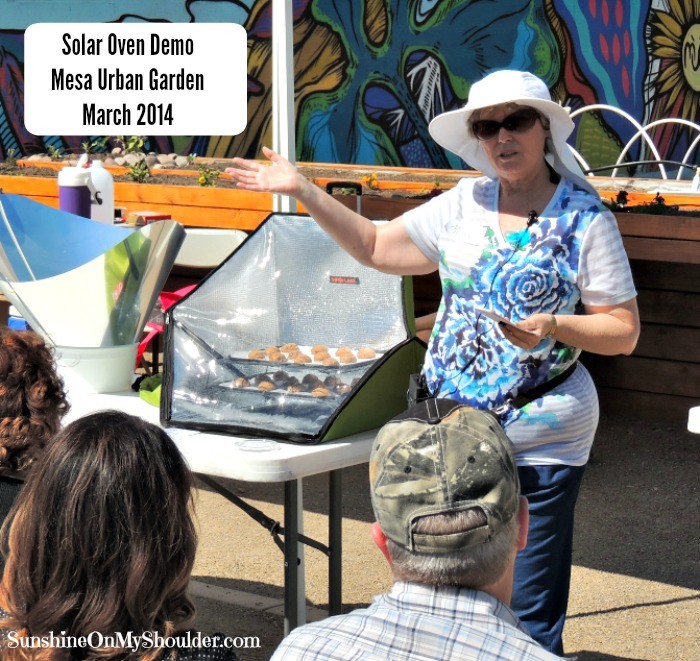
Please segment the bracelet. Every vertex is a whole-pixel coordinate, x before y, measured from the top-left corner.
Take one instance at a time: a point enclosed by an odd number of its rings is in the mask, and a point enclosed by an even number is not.
[[[549,339],[553,338],[556,333],[558,329],[558,325],[556,317],[554,314],[550,314],[551,320],[551,324],[550,328],[546,334],[544,335],[544,339]]]

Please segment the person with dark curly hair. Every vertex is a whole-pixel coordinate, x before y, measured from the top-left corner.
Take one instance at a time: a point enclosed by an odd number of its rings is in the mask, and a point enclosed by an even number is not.
[[[24,479],[49,440],[60,430],[62,418],[70,408],[62,380],[57,372],[52,351],[39,334],[29,331],[17,331],[0,327],[0,523],[5,519],[22,486]]]
[[[41,461],[34,467],[2,530],[2,547],[7,559],[0,589],[0,658],[6,661],[70,661],[87,659],[145,661],[236,661],[232,640],[221,634],[206,637],[190,628],[196,610],[187,593],[198,541],[193,516],[193,476],[173,441],[160,427],[120,411],[100,411],[70,422],[47,446]]]

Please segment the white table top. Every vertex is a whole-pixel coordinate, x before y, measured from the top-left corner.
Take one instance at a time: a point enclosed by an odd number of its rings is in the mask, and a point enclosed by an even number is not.
[[[368,431],[338,440],[309,445],[281,442],[269,439],[254,439],[169,427],[167,431],[177,445],[193,471],[212,476],[254,482],[278,482],[301,478],[367,462],[377,430]],[[64,422],[68,422],[88,413],[106,409],[115,409],[139,416],[155,424],[160,424],[158,409],[144,401],[133,391],[111,394],[71,393],[71,409]]]

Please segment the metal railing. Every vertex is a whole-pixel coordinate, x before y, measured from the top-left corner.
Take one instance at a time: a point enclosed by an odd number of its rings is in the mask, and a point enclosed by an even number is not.
[[[689,163],[690,158],[696,150],[700,142],[700,125],[685,119],[677,118],[665,118],[642,125],[627,112],[617,107],[606,104],[592,104],[573,110],[570,114],[572,119],[586,112],[603,110],[610,111],[624,118],[636,128],[636,132],[623,148],[614,164],[607,166],[602,166],[591,168],[578,151],[571,149],[585,173],[590,175],[596,172],[612,169],[611,177],[616,178],[619,168],[643,165],[656,165],[663,180],[669,179],[664,165],[672,165],[678,167],[677,181],[682,178],[683,168],[695,170],[697,165]],[[664,124],[676,124],[688,127],[698,133],[686,151],[680,162],[662,158],[648,130]],[[635,142],[640,139],[645,142],[653,159],[625,162],[624,159]]]

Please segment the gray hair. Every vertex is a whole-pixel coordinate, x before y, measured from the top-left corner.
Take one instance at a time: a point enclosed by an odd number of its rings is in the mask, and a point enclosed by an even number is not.
[[[387,539],[387,548],[392,560],[392,568],[395,579],[432,585],[450,585],[477,588],[494,583],[502,576],[514,551],[519,530],[518,518],[516,514],[502,529],[487,542],[468,548],[444,554],[435,554],[412,552]],[[472,529],[486,524],[486,517],[480,508],[473,508],[462,512],[425,516],[414,523],[414,531],[424,534],[445,534]]]

